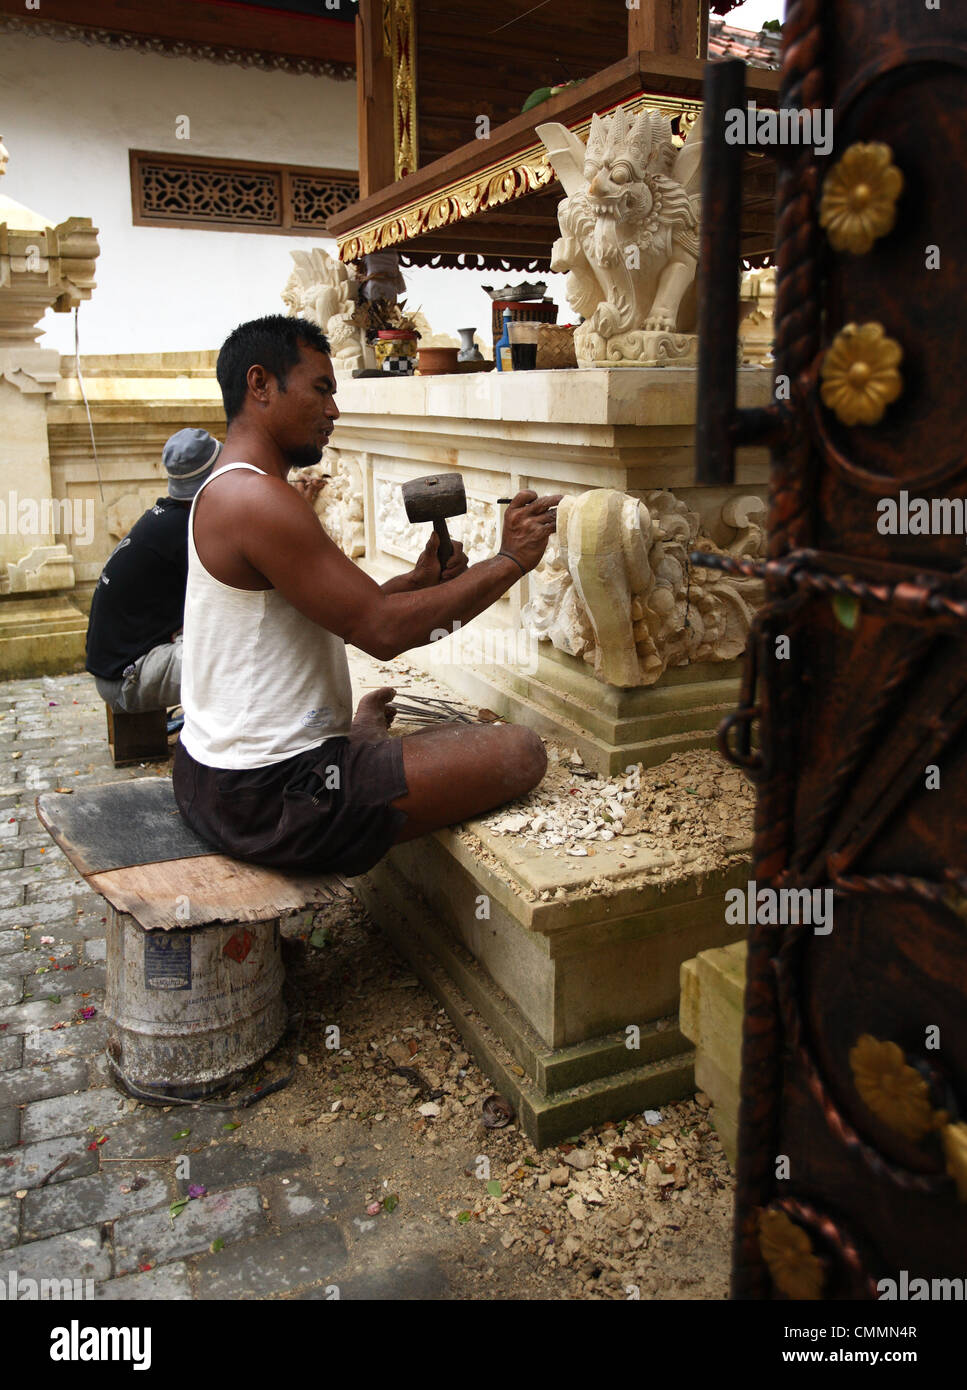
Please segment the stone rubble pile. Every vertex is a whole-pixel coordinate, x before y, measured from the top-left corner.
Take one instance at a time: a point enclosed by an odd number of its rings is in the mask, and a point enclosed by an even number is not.
[[[656,767],[644,769],[640,763],[611,778],[590,774],[577,751],[548,744],[548,770],[543,782],[532,792],[482,822],[497,835],[514,835],[522,841],[571,856],[588,856],[590,844],[634,836],[636,842],[621,851],[633,858],[636,847],[686,849],[702,845],[727,857],[751,834],[755,791],[741,772],[728,766],[712,749],[675,755]]]

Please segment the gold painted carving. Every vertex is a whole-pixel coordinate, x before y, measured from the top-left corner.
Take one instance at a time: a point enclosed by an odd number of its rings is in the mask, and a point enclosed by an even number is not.
[[[780,1210],[764,1209],[759,1212],[758,1226],[760,1252],[778,1289],[792,1299],[817,1300],[822,1297],[825,1274],[821,1260],[814,1254],[808,1234]]]
[[[897,1044],[889,1041],[880,1041],[864,1033],[850,1051],[849,1060],[856,1088],[863,1102],[874,1115],[906,1139],[918,1141],[933,1129],[933,1112],[926,1081],[915,1069],[906,1063],[903,1052]]]
[[[397,181],[414,172],[417,166],[416,42],[414,8],[414,0],[384,0],[384,43],[387,5],[389,10],[389,34],[391,51],[394,111],[394,168]]]
[[[904,386],[898,367],[903,355],[901,346],[886,335],[880,323],[847,324],[836,336],[824,357],[821,368],[822,385],[820,393],[822,401],[845,426],[874,425],[881,420],[888,405],[899,397]]]
[[[946,1171],[955,1181],[959,1200],[967,1203],[967,1123],[945,1124],[940,1133],[946,1159]]]
[[[869,144],[857,143],[850,146],[825,178],[820,206],[820,225],[825,228],[830,242],[835,249],[858,255],[868,253],[876,239],[891,231],[896,221],[896,203],[904,182],[902,172],[892,164],[892,149],[884,143],[875,142]]]
[[[959,1201],[967,1201],[967,1123],[951,1122],[947,1110],[933,1108],[926,1079],[905,1061],[904,1053],[897,1044],[863,1034],[850,1051],[849,1058],[857,1090],[863,1102],[873,1114],[906,1139],[919,1141],[932,1131],[939,1131],[946,1162],[946,1172],[955,1181]]]
[[[538,143],[482,170],[426,195],[394,211],[390,216],[368,223],[339,239],[339,259],[353,261],[374,251],[388,249],[426,233],[465,221],[488,208],[508,202],[548,186],[555,179],[543,144]],[[670,116],[676,129],[675,143],[679,146],[701,112],[701,103],[650,93],[644,93],[626,103],[621,103],[631,114],[646,108],[659,109]],[[590,133],[591,118],[573,128],[582,139]]]

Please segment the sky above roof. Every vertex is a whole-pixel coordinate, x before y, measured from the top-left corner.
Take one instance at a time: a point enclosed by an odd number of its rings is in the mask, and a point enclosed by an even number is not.
[[[747,1],[724,17],[726,24],[733,27],[757,31],[761,28],[762,23],[769,20],[783,20],[785,5],[784,0],[745,0]]]

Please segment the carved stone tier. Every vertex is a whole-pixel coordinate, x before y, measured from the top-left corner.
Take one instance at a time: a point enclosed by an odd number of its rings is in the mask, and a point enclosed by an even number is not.
[[[653,686],[622,690],[596,681],[585,663],[549,646],[540,646],[534,672],[509,666],[434,665],[426,668],[478,704],[578,751],[588,768],[609,776],[639,762],[649,768],[674,754],[714,745],[715,732],[724,717],[733,711],[739,696],[740,661],[694,664],[670,670]],[[418,665],[419,653],[410,653],[406,659]]]
[[[167,489],[160,455],[165,440],[177,429],[196,425],[224,438],[224,416],[214,371],[214,352],[83,357],[84,380],[97,442],[97,463],[92,453],[90,429],[73,359],[50,353],[54,368],[46,392],[32,393],[0,381],[0,398],[9,430],[0,459],[0,516],[27,517],[26,534],[0,528],[0,556],[7,564],[6,578],[0,581],[0,673],[6,677],[56,673],[83,668],[89,598],[105,560],[136,519]],[[33,430],[9,431],[10,422],[31,409],[35,401],[39,407]],[[45,592],[60,598],[30,598],[25,595]],[[42,466],[41,483],[31,481]],[[45,533],[38,537],[34,515]]]
[[[658,860],[640,849],[632,862],[624,841],[597,847],[596,857],[565,863],[548,850],[497,835],[475,820],[467,825],[486,854],[475,854],[457,828],[440,831],[411,844],[397,846],[355,885],[369,911],[446,1010],[496,1088],[513,1103],[520,1126],[539,1149],[600,1122],[678,1100],[694,1089],[693,1055],[678,1026],[679,971],[687,957],[734,940],[736,928],[725,923],[724,893],[748,881],[748,862],[701,874],[683,864],[680,875],[659,881],[652,876]],[[629,1023],[640,1029],[640,1046],[632,1051],[626,1046]],[[490,916],[481,922],[475,909],[483,892],[490,902]],[[607,893],[588,891],[594,881],[607,883]],[[736,853],[748,853],[747,840],[736,841]]]

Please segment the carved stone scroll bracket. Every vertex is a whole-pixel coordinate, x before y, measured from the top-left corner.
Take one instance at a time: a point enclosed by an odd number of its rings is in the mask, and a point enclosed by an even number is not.
[[[358,456],[332,447],[325,449],[320,463],[300,471],[298,477],[320,477],[325,479],[325,485],[315,499],[314,508],[326,532],[349,558],[354,560],[366,554],[365,527],[365,510],[363,473]]]
[[[733,660],[744,650],[754,608],[762,597],[760,582],[692,568],[687,556],[694,549],[717,553],[760,554],[763,536],[756,519],[765,505],[755,496],[731,498],[724,504],[720,527],[735,533],[725,552],[701,531],[701,518],[668,490],[654,490],[639,498],[609,489],[596,489],[564,498],[558,508],[557,535],[532,579],[532,597],[521,612],[522,626],[559,649],[588,662],[599,680],[620,687],[653,685],[669,666]]]

